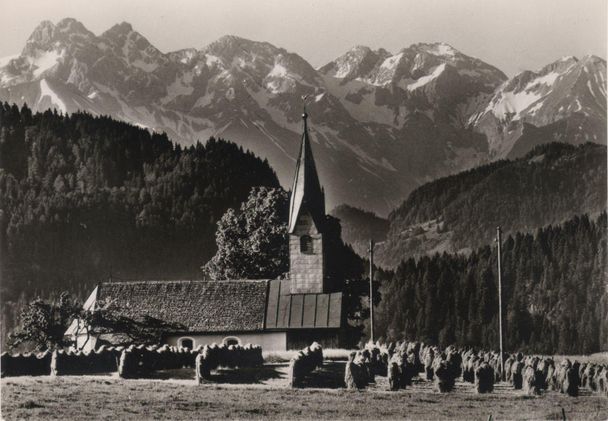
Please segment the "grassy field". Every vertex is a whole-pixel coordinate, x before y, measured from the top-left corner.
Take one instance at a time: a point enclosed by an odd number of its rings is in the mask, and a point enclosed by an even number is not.
[[[497,385],[495,392],[487,395],[476,395],[471,384],[457,383],[455,391],[448,394],[434,393],[431,383],[419,380],[411,387],[401,392],[388,392],[386,378],[378,377],[377,384],[364,391],[348,391],[341,388],[344,365],[340,362],[330,362],[315,374],[315,379],[305,388],[294,390],[287,388],[286,364],[267,365],[263,369],[239,374],[229,371],[217,373],[217,380],[224,383],[199,385],[195,384],[192,370],[164,373],[155,379],[123,380],[113,376],[33,377],[16,377],[2,380],[2,419],[8,419],[215,419],[222,418],[291,419],[446,419],[487,420],[490,415],[495,419],[561,419],[563,409],[568,419],[608,419],[608,399],[583,390],[580,397],[572,398],[552,391],[538,397],[528,397],[506,384]]]

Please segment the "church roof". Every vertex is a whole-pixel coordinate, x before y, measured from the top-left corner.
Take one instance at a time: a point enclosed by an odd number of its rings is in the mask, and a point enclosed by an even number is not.
[[[149,316],[181,327],[180,332],[198,333],[229,332],[249,332],[306,328],[340,328],[342,320],[342,293],[324,294],[288,294],[290,288],[286,281],[272,280],[232,280],[228,281],[144,281],[122,282],[102,282],[95,289],[84,305],[85,309],[92,309],[98,301],[111,300],[118,309],[120,315],[135,319]],[[65,334],[77,334],[78,326],[74,323]]]
[[[266,318],[266,329],[273,329],[326,328],[339,328],[342,324],[342,293],[320,293],[290,294],[289,281],[285,280],[270,280]]]
[[[185,331],[196,332],[256,331],[264,329],[264,321],[267,293],[267,280],[247,280],[245,281],[149,281],[127,282],[105,282],[98,285],[97,300],[112,299],[125,317],[135,318],[147,315],[171,323],[182,325]]]
[[[312,152],[307,126],[307,114],[304,112],[303,117],[304,126],[299,156],[296,165],[296,169],[291,192],[288,233],[293,233],[295,229],[298,217],[304,209],[310,213],[317,227],[320,227],[325,216],[324,193],[321,187],[318,176]]]

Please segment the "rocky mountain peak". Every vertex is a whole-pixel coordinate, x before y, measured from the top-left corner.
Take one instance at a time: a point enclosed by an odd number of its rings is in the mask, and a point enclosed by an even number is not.
[[[335,60],[321,67],[319,70],[322,74],[333,77],[347,79],[362,78],[372,71],[379,61],[389,57],[390,53],[383,49],[374,51],[370,47],[359,45],[354,47]]]
[[[88,35],[94,35],[79,21],[73,18],[64,18],[57,23],[56,28],[57,32],[66,33]]]
[[[105,38],[111,38],[123,36],[127,35],[132,32],[133,32],[133,28],[131,24],[124,21],[120,23],[113,26],[102,34],[101,36]]]
[[[100,38],[104,40],[111,48],[116,56],[121,58],[131,65],[145,72],[151,72],[157,69],[161,65],[169,61],[168,59],[142,35],[138,32],[134,30],[131,24],[127,22],[123,22],[115,25],[103,33]]]
[[[419,43],[413,44],[407,49],[410,49],[421,52],[425,52],[433,55],[447,57],[452,57],[458,54],[462,54],[457,50],[450,45],[444,42],[436,42],[434,43]]]
[[[587,55],[580,60],[580,63],[584,66],[593,67],[597,67],[605,69],[606,67],[606,60],[594,55]]]
[[[146,38],[136,31],[134,31],[132,25],[126,22],[122,22],[122,23],[115,25],[106,31],[101,35],[101,38],[107,41],[111,44],[121,48],[128,42],[135,44],[141,49],[144,49],[151,45]]]
[[[233,35],[224,35],[215,41],[204,47],[200,51],[201,53],[219,57],[225,60],[229,63],[236,57],[248,57],[252,58],[256,56],[262,56],[267,58],[271,56],[285,51],[266,42],[255,41]]]
[[[182,64],[189,64],[198,57],[198,51],[194,48],[187,48],[185,49],[179,50],[168,53],[168,55],[172,61],[181,63]]]
[[[537,73],[543,75],[551,72],[555,72],[562,73],[571,69],[580,62],[576,57],[572,56],[565,56],[541,68]]]
[[[35,44],[41,46],[49,44],[53,39],[56,27],[51,21],[45,20],[38,25],[27,40],[27,44]]]
[[[58,54],[63,50],[86,49],[91,40],[96,39],[95,35],[91,32],[80,22],[73,18],[63,18],[56,25],[49,21],[43,21],[33,32],[27,42],[21,54],[25,57],[35,58],[44,52],[56,51]]]

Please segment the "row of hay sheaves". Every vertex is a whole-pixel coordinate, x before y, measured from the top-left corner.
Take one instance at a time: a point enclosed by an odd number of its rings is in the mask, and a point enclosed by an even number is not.
[[[515,390],[521,390],[528,395],[538,395],[544,390],[553,390],[573,396],[577,396],[581,387],[608,396],[608,364],[582,363],[565,358],[557,364],[552,357],[502,353],[503,368],[501,368],[501,355],[497,352],[458,348],[452,345],[443,350],[418,342],[403,341],[389,344],[369,343],[361,350],[350,354],[345,370],[345,381],[347,388],[362,389],[374,382],[377,375],[388,377],[390,391],[404,389],[412,384],[412,380],[416,375],[434,383],[435,390],[439,392],[449,392],[453,390],[457,378],[473,384],[477,393],[488,393],[494,391],[494,385],[501,381],[509,383]]]
[[[133,378],[151,376],[155,371],[185,368],[196,368],[199,363],[204,371],[214,369],[220,366],[233,368],[240,367],[261,366],[263,362],[261,347],[253,345],[213,345],[198,346],[195,350],[165,345],[161,346],[132,345],[128,347],[102,346],[96,350],[86,351],[62,350],[17,354],[2,353],[0,363],[2,377],[18,376],[63,375],[82,375],[118,372],[119,376],[125,378]]]

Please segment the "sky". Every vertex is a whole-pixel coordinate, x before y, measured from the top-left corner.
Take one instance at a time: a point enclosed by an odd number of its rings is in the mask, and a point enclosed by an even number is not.
[[[375,49],[381,47],[394,53],[416,42],[445,42],[464,53],[478,58],[497,67],[510,76],[525,70],[535,70],[566,55],[582,56],[592,54],[606,58],[608,1],[602,0],[287,0],[0,0],[0,57],[18,54],[33,30],[44,19],[55,23],[65,17],[72,17],[82,22],[91,31],[98,35],[115,24],[125,20],[163,52],[192,47],[200,48],[227,34],[270,43],[301,55],[315,67],[325,64],[357,45],[366,45]]]

